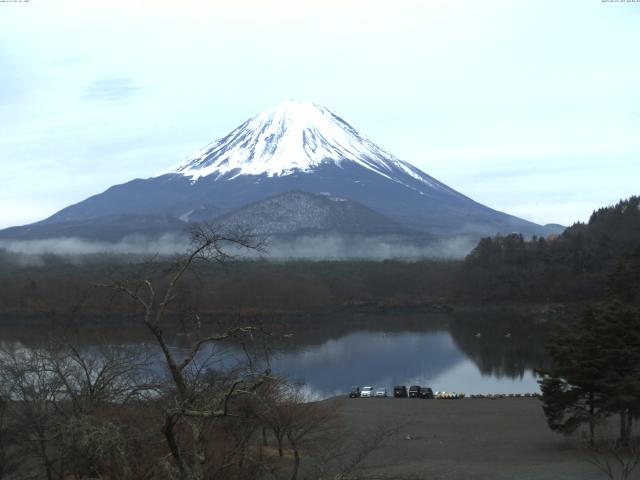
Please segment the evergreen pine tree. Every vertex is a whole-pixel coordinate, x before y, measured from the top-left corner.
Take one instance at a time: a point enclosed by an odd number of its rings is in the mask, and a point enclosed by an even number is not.
[[[594,328],[596,315],[593,308],[587,307],[581,319],[572,325],[560,325],[548,339],[545,348],[552,363],[551,369],[537,371],[541,378],[539,382],[542,393],[543,408],[550,428],[566,435],[573,433],[581,424],[589,424],[589,442],[593,445],[595,438],[595,428],[597,421],[606,415],[606,410],[602,407],[605,403],[602,393],[603,387],[602,383],[603,359],[599,354],[599,343]]]
[[[636,308],[623,304],[616,299],[610,299],[597,307],[588,307],[578,322],[560,327],[547,339],[546,350],[552,362],[552,368],[540,372],[543,407],[550,428],[564,434],[571,434],[582,424],[589,424],[590,444],[594,442],[596,420],[615,414],[620,415],[620,442],[629,443],[633,418],[640,416],[640,314]]]

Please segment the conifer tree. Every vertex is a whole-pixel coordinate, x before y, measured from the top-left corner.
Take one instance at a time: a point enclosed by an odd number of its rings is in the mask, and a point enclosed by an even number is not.
[[[638,309],[612,298],[598,306],[586,308],[581,318],[573,324],[560,326],[547,340],[546,349],[553,366],[547,370],[540,371],[543,407],[550,428],[564,434],[571,434],[582,424],[589,423],[590,443],[594,443],[596,422],[600,419],[615,414],[620,416],[620,440],[624,445],[630,441],[633,418],[640,416],[640,315]]]
[[[593,308],[587,307],[580,320],[572,325],[560,325],[548,339],[545,348],[552,363],[551,369],[538,371],[542,395],[543,407],[549,427],[553,430],[568,435],[572,433],[582,424],[589,424],[589,441],[592,446],[595,439],[595,427],[598,420],[607,414],[603,407],[605,401],[602,394],[601,373],[604,369],[602,356],[600,356],[597,335],[594,329],[596,315]]]

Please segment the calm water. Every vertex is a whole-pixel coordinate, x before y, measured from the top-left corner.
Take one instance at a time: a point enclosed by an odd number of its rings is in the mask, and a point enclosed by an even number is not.
[[[307,390],[315,396],[324,397],[347,393],[352,385],[384,386],[390,392],[394,385],[415,385],[430,386],[434,391],[440,390],[470,393],[523,393],[539,391],[532,368],[524,368],[520,374],[507,374],[500,372],[482,372],[480,367],[459,348],[449,332],[422,332],[408,331],[391,333],[364,331],[358,331],[295,351],[278,354],[272,362],[273,370],[290,378],[304,382]],[[473,338],[480,344],[483,338]]]
[[[484,393],[523,393],[539,391],[533,369],[545,365],[543,349],[544,330],[529,318],[475,312],[463,316],[442,315],[436,318],[423,316],[367,319],[313,319],[306,324],[291,323],[289,331],[293,334],[290,340],[274,349],[270,362],[273,371],[290,379],[302,382],[310,395],[318,399],[348,393],[352,385],[386,387],[390,393],[394,385],[414,385],[429,386],[435,391],[453,391],[467,394]],[[103,340],[110,332],[119,335],[107,340],[112,344],[155,349],[144,329],[135,333],[130,329],[104,327],[99,333]],[[30,343],[50,330],[40,326],[29,332],[22,329],[18,332],[0,331],[3,343]],[[63,341],[90,348],[96,345],[84,327],[78,327],[75,331],[64,329]],[[228,365],[238,358],[239,350],[230,344],[216,350],[221,365]],[[177,357],[187,339],[176,337],[175,346]],[[158,361],[157,367],[162,369],[162,362]],[[203,353],[208,357],[212,350]]]

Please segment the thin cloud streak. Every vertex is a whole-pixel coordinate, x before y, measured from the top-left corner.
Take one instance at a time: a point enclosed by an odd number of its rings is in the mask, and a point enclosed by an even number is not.
[[[112,78],[104,78],[93,81],[86,86],[82,95],[83,100],[117,103],[122,103],[130,99],[137,94],[141,92],[142,88],[135,85],[132,79],[128,78],[110,77]]]

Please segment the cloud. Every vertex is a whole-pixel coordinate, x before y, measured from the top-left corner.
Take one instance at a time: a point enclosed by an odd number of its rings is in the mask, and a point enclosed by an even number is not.
[[[476,245],[478,239],[467,237],[457,237],[428,241],[418,238],[400,235],[380,235],[370,236],[360,235],[319,234],[299,236],[293,239],[275,239],[268,243],[265,258],[273,260],[294,260],[299,259],[323,261],[328,260],[351,260],[362,259],[380,261],[395,259],[399,260],[412,261],[430,258],[449,259],[460,259],[467,255]]]
[[[89,241],[77,238],[65,238],[30,240],[0,240],[0,248],[12,253],[37,256],[49,254],[72,257],[78,257],[103,254],[120,255],[172,255],[185,252],[188,244],[183,236],[167,234],[155,239],[140,235],[133,235],[116,242]]]
[[[110,77],[93,81],[86,86],[83,93],[82,98],[86,100],[113,103],[125,103],[140,92],[142,88],[135,85],[133,81],[128,78]]]

